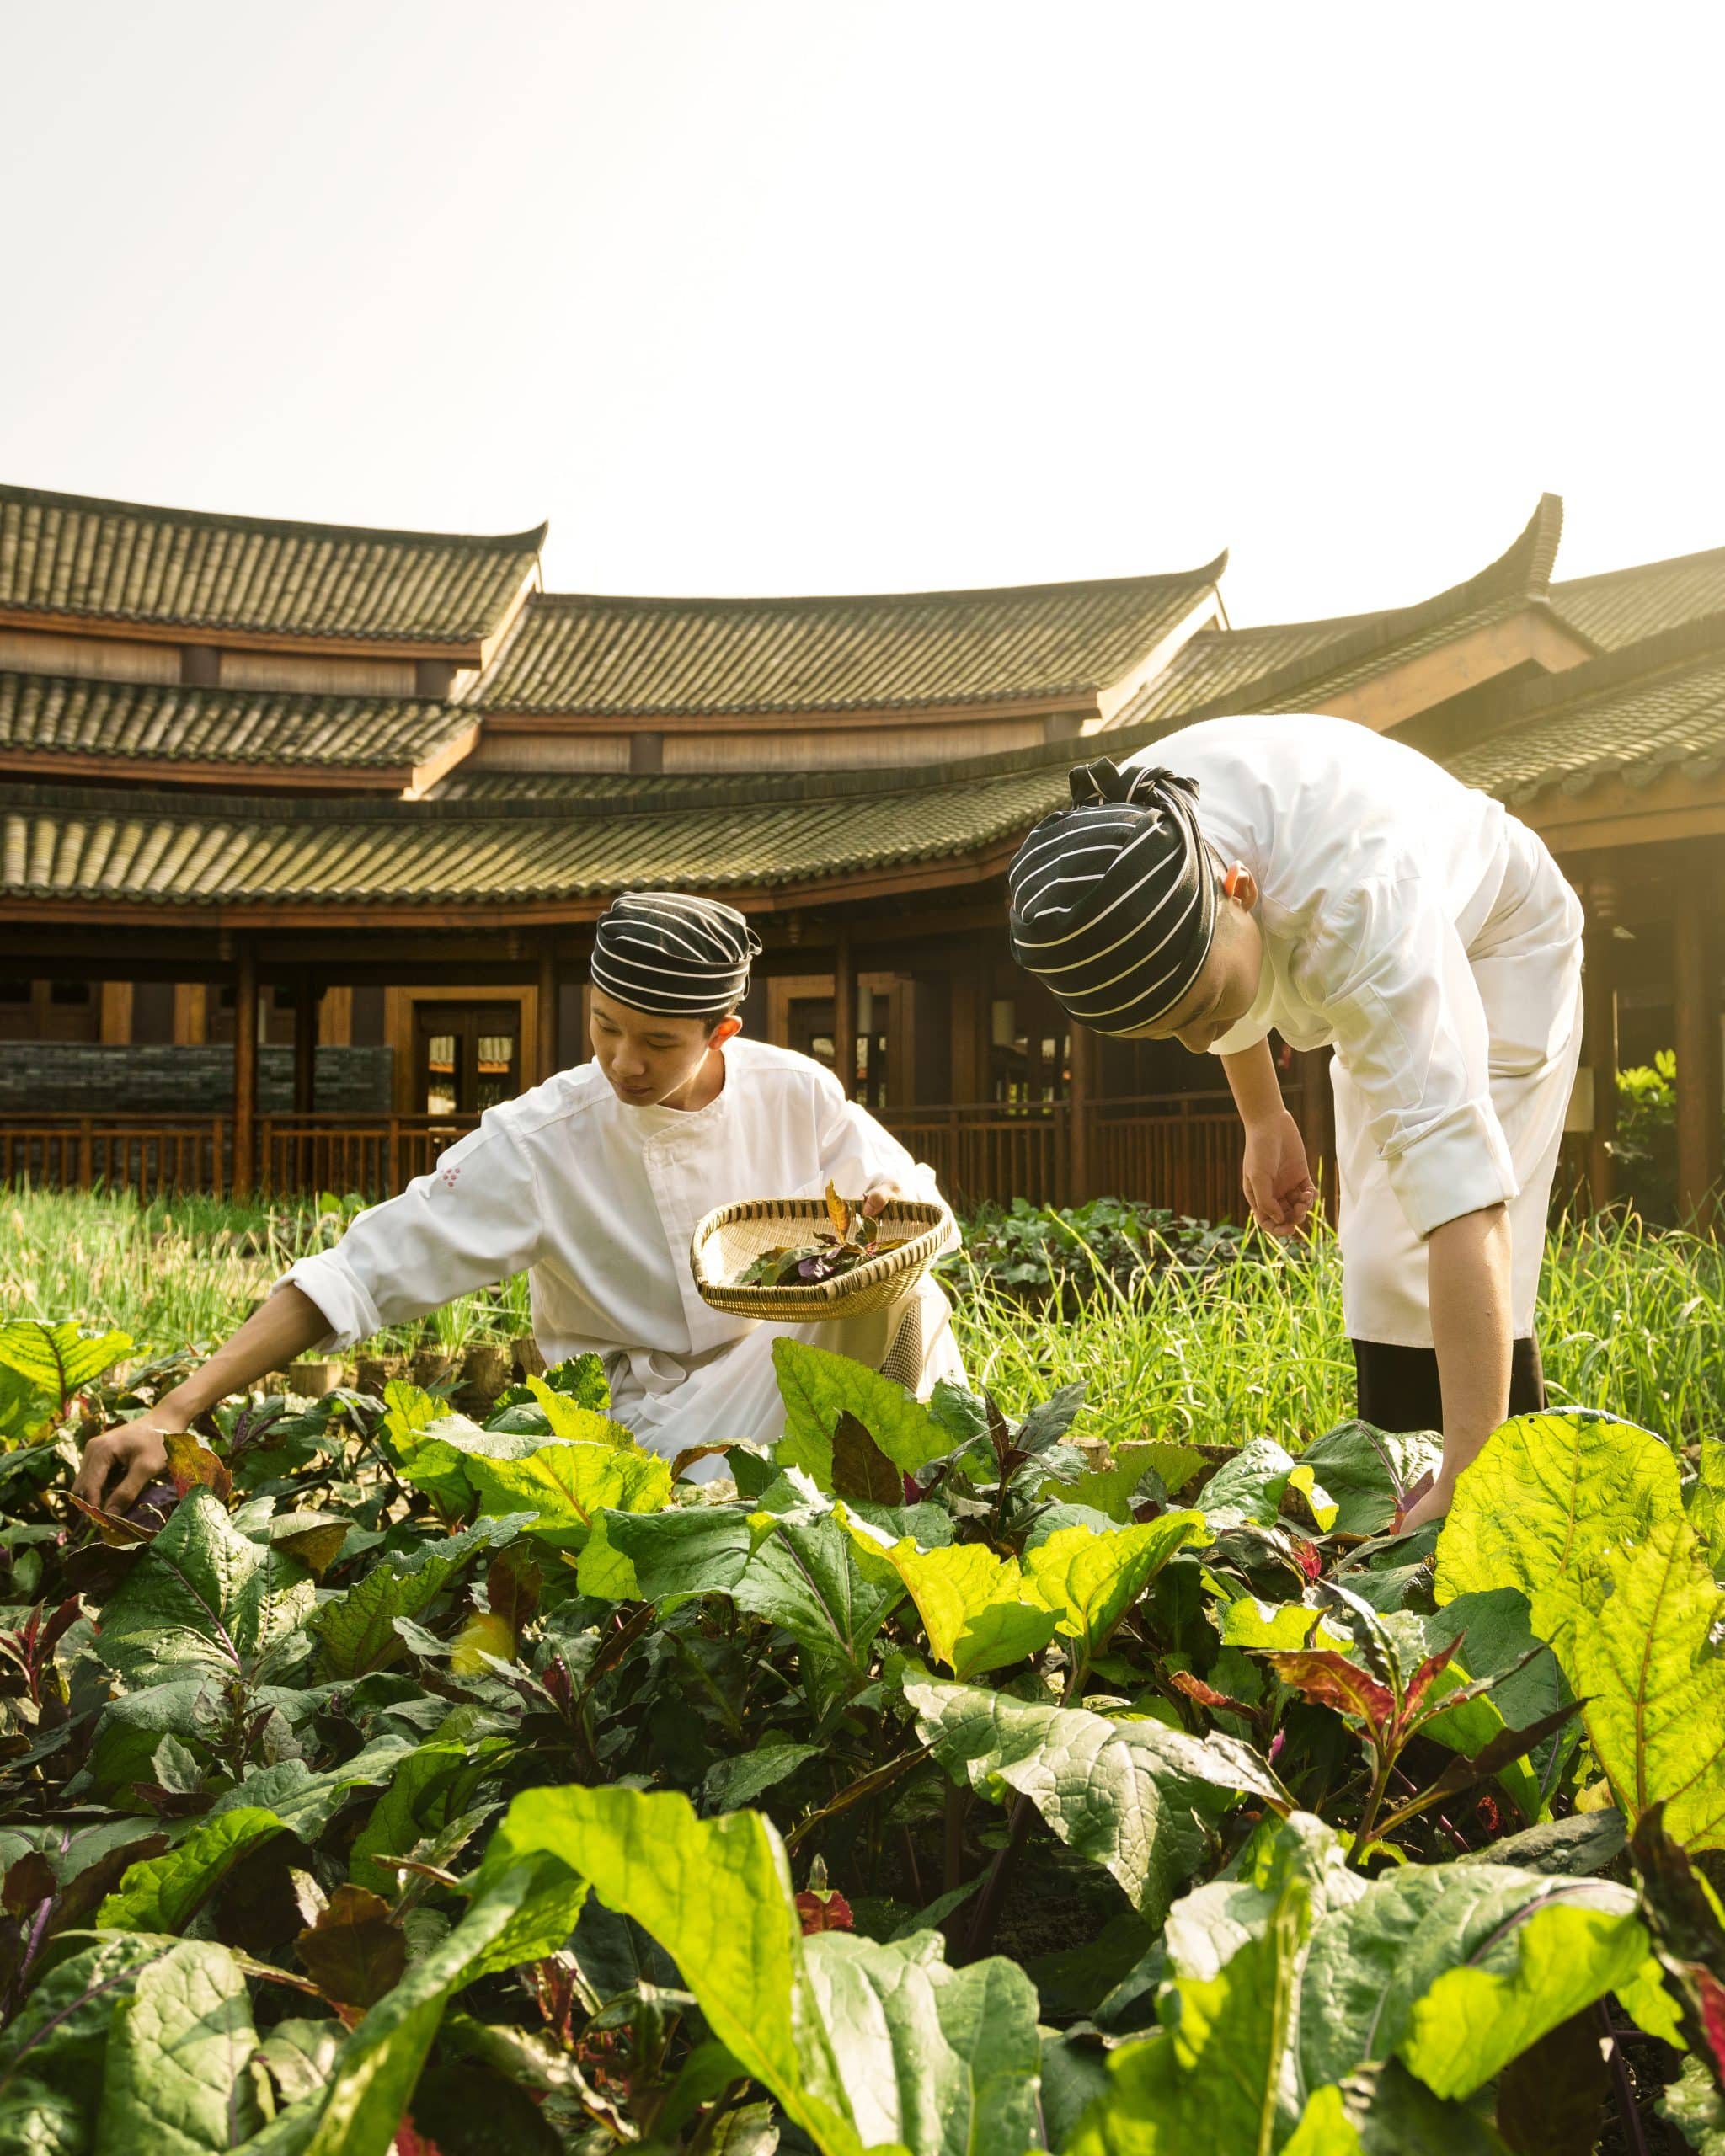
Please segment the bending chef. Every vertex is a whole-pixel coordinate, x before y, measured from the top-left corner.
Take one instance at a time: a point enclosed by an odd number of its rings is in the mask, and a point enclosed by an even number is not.
[[[933,1177],[814,1059],[742,1038],[738,1011],[760,944],[734,909],[703,899],[659,891],[619,898],[598,924],[591,968],[591,1059],[494,1110],[399,1195],[358,1215],[338,1247],[296,1262],[259,1310],[199,1369],[142,1417],[100,1434],[86,1448],[77,1494],[123,1511],[164,1468],[163,1435],[183,1429],[221,1400],[315,1348],[346,1349],[379,1329],[419,1317],[460,1294],[528,1272],[536,1340],[548,1362],[590,1350],[605,1358],[617,1417],[647,1447],[669,1457],[695,1444],[777,1438],[784,1426],[770,1349],[779,1334],[831,1342],[827,1328],[766,1325],[713,1310],[699,1297],[690,1271],[690,1241],[699,1219],[716,1206],[762,1196],[819,1195],[829,1180],[877,1213],[895,1196],[939,1201]],[[964,1381],[944,1297],[925,1278],[918,1290],[921,1396],[942,1377]]]
[[[1342,719],[1303,715],[1216,718],[1172,734],[1118,767],[1106,760],[1073,771],[1072,803],[1034,827],[1009,870],[1013,952],[1076,1021],[1110,1037],[1166,1038],[1220,1057],[1246,1129],[1244,1187],[1256,1219],[1274,1232],[1293,1233],[1316,1198],[1299,1125],[1284,1108],[1267,1038],[1272,1029],[1301,1050],[1333,1043],[1344,1315],[1355,1356],[1360,1417],[1385,1430],[1442,1429],[1442,1466],[1404,1523],[1416,1526],[1448,1510],[1457,1476],[1503,1419],[1545,1404],[1534,1321],[1548,1204],[1581,1039],[1582,908],[1541,841],[1500,806],[1417,752]]]

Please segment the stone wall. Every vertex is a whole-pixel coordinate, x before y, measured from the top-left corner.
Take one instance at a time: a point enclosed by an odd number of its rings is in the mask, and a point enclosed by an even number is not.
[[[233,1050],[227,1045],[136,1045],[18,1042],[0,1043],[0,1115],[163,1113],[211,1115],[232,1112]],[[319,1113],[387,1116],[392,1106],[392,1048],[323,1045],[316,1052],[316,1107]],[[265,1046],[259,1049],[259,1113],[291,1113],[293,1099],[293,1052],[291,1047]]]

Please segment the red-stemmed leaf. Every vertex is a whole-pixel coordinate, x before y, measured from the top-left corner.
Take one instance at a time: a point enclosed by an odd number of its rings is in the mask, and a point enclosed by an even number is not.
[[[406,1966],[406,1935],[381,1896],[346,1883],[337,1888],[313,1924],[299,1933],[295,1946],[302,1965],[333,2004],[364,2012],[398,1983]]]
[[[183,1498],[196,1487],[208,1488],[224,1506],[230,1501],[232,1486],[232,1473],[217,1455],[191,1431],[169,1433],[163,1439],[169,1474],[179,1497]]]
[[[1251,1717],[1255,1711],[1247,1704],[1210,1686],[1188,1671],[1178,1670],[1169,1673],[1169,1680],[1176,1689],[1198,1704],[1209,1709]]]
[[[851,1907],[843,1894],[835,1890],[821,1892],[806,1889],[795,1896],[796,1905],[804,1936],[827,1931],[853,1931],[854,1919]]]
[[[1375,1732],[1383,1730],[1391,1721],[1396,1708],[1392,1692],[1335,1650],[1308,1649],[1267,1651],[1263,1657],[1282,1679],[1311,1701],[1330,1707],[1366,1723]]]
[[[1444,1672],[1461,1648],[1464,1635],[1460,1634],[1421,1663],[1406,1688],[1402,1717],[1404,1725],[1411,1723],[1419,1712],[1427,1696],[1436,1680]]]

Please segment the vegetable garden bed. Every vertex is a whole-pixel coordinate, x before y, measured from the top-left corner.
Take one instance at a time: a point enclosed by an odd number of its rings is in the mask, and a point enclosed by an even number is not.
[[[1394,1535],[1394,1511],[1434,1447],[1344,1424],[1295,1453],[1260,1434],[1228,1449],[1153,1434],[1095,1460],[1072,1385],[1014,1412],[947,1387],[928,1406],[819,1348],[779,1343],[788,1433],[773,1454],[729,1446],[721,1482],[695,1486],[613,1426],[597,1364],[572,1364],[507,1394],[483,1428],[419,1388],[232,1404],[171,1449],[172,1477],[130,1521],[68,1512],[77,1435],[113,1408],[100,1385],[131,1342],[20,1319],[0,1329],[0,1540],[8,1571],[0,1652],[0,2150],[317,2152],[660,2151],[1195,2152],[1586,2151],[1606,2129],[1625,2147],[1714,2147],[1725,2131],[1725,1936],[1713,1891],[1725,1836],[1724,1443],[1689,1444],[1586,1412],[1525,1418],[1493,1438],[1440,1534]]]

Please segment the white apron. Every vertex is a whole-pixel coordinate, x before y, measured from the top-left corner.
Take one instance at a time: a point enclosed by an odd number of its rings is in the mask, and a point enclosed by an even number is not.
[[[425,1314],[462,1293],[527,1271],[537,1343],[550,1363],[589,1351],[605,1359],[617,1417],[667,1457],[698,1444],[776,1438],[784,1424],[771,1360],[772,1339],[781,1331],[849,1353],[849,1326],[772,1326],[711,1310],[695,1290],[688,1256],[695,1225],[715,1206],[764,1196],[817,1196],[830,1178],[847,1198],[889,1177],[916,1198],[940,1200],[934,1177],[810,1058],[739,1038],[725,1045],[726,1084],[711,1104],[692,1113],[622,1104],[595,1063],[582,1064],[495,1110],[397,1198],[359,1214],[336,1249],[300,1259],[286,1273],[329,1321],[328,1348],[345,1348],[380,1328]],[[941,1377],[964,1381],[944,1296],[927,1281],[921,1290],[922,1356],[915,1388],[925,1397]]]
[[[1462,785],[1427,757],[1353,723],[1313,714],[1207,721],[1167,736],[1127,764],[1158,764],[1199,780],[1198,820],[1225,864],[1243,862],[1257,881],[1266,963],[1255,1006],[1210,1051],[1222,1056],[1252,1048],[1273,1029],[1300,1050],[1333,1044],[1344,1313],[1350,1337],[1393,1345],[1431,1347],[1425,1240],[1443,1222],[1500,1202],[1508,1205],[1513,1240],[1514,1324],[1519,1336],[1531,1332],[1549,1196],[1581,1042],[1582,908],[1542,843],[1496,801]]]

